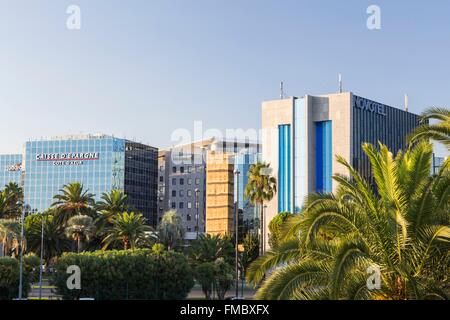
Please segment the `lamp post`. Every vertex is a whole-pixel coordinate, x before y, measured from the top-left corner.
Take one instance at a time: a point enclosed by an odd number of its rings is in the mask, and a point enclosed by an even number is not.
[[[199,200],[198,202],[199,196],[199,189],[197,188],[195,188],[195,197],[196,215],[196,239],[198,239],[199,235]]]
[[[236,298],[238,298],[239,294],[239,283],[238,252],[238,241],[239,213],[239,176],[240,172],[237,168],[234,170],[234,174],[236,177],[236,191],[235,212],[235,264],[236,282],[235,286],[236,292]]]
[[[23,282],[23,248],[24,228],[24,222],[26,207],[24,206],[21,217],[21,226],[20,245],[20,268],[19,273],[20,271],[19,278],[19,285],[18,300],[22,300]]]
[[[40,258],[40,270],[39,281],[40,283],[39,296],[40,301],[42,298],[42,287],[43,269],[43,256],[44,248],[43,250],[44,238],[44,213],[42,213],[41,216],[42,216],[41,229],[41,239]]]

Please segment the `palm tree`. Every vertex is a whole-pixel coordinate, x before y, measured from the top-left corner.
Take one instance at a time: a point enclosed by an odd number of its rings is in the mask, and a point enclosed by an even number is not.
[[[53,212],[46,212],[42,214],[34,214],[28,215],[25,219],[24,229],[27,242],[28,250],[35,253],[36,255],[40,255],[41,245],[42,219],[44,217],[43,251],[44,255],[44,259],[47,263],[52,259],[62,254],[62,252],[69,249],[69,244],[64,233],[64,229],[59,226],[57,220],[54,216]]]
[[[219,235],[201,234],[198,239],[192,241],[189,253],[190,260],[195,264],[206,262],[215,262],[218,258],[222,258],[228,263],[233,264],[234,254],[234,248],[232,242],[226,237]]]
[[[263,210],[265,201],[269,201],[273,198],[277,191],[277,184],[276,179],[268,174],[270,169],[270,165],[265,163],[257,163],[252,165],[249,170],[248,179],[247,185],[245,187],[244,194],[251,204],[255,205],[259,205],[261,214],[260,219],[260,230],[261,235],[260,239],[261,243],[260,247],[261,253],[265,252],[265,230],[264,214]]]
[[[175,210],[170,210],[164,214],[160,223],[158,226],[158,234],[160,239],[166,246],[170,250],[176,247],[179,243],[183,241],[185,232],[185,228],[181,216],[179,216]]]
[[[449,283],[450,215],[450,166],[443,166],[437,176],[430,177],[432,146],[426,142],[421,142],[405,152],[399,152],[395,158],[384,145],[380,144],[380,151],[370,144],[364,144],[363,149],[370,161],[374,177],[375,187],[371,185],[342,158],[338,156],[338,162],[349,170],[350,176],[334,175],[334,180],[340,184],[334,194],[310,194],[305,202],[302,213],[290,219],[285,228],[283,241],[264,256],[256,260],[249,268],[246,279],[254,284],[259,284],[267,272],[272,271],[255,295],[259,299],[407,299],[446,298],[444,285]],[[371,274],[380,280],[380,288],[367,286],[368,279]]]
[[[80,183],[79,182],[64,185],[59,194],[54,196],[55,202],[51,205],[56,211],[56,217],[61,226],[66,226],[68,221],[72,216],[77,215],[92,215],[92,209],[95,203],[94,199],[94,195],[85,191]]]
[[[68,221],[68,225],[65,229],[66,236],[70,239],[76,241],[77,250],[78,254],[80,252],[82,247],[83,241],[89,241],[93,235],[95,230],[95,227],[93,223],[93,219],[91,217],[83,215],[72,216]]]
[[[23,205],[23,189],[17,183],[13,182],[9,182],[5,187],[3,192],[6,199],[10,218],[16,218],[20,216],[22,211]]]
[[[6,219],[10,217],[10,209],[8,201],[8,198],[4,191],[1,191],[0,194],[0,219]]]
[[[423,139],[429,139],[434,140],[440,142],[450,149],[450,109],[444,108],[430,108],[421,114],[421,119],[422,125],[416,128],[416,130],[409,136],[408,140],[411,142],[416,142]],[[440,122],[433,124],[428,123],[429,119],[430,120],[436,120]]]
[[[106,228],[111,226],[116,215],[120,213],[125,212],[129,209],[127,202],[128,201],[127,196],[120,190],[112,190],[108,193],[103,193],[101,197],[102,200],[96,204],[96,208],[99,213],[99,216],[96,221],[97,226],[101,235],[105,232],[105,228]]]
[[[20,223],[16,221],[9,219],[2,219],[0,222],[0,242],[2,245],[2,256],[10,256],[15,257],[18,255],[20,247],[20,234],[21,230]],[[23,241],[24,246],[26,246],[26,240]]]
[[[108,231],[108,233],[103,240],[104,245],[102,250],[106,250],[110,245],[121,243],[124,250],[133,249],[150,243],[150,238],[149,234],[153,229],[149,226],[145,224],[146,220],[142,214],[124,212],[117,215],[113,221],[112,227]]]

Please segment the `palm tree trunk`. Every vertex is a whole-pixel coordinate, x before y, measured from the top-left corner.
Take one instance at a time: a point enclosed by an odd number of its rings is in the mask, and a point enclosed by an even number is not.
[[[264,209],[263,205],[263,201],[261,201],[260,204],[260,255],[262,256],[264,253],[265,238],[264,235],[265,231],[264,220],[264,214],[263,209]]]
[[[80,248],[81,242],[80,238],[82,237],[78,236],[77,237],[77,253],[80,253]]]

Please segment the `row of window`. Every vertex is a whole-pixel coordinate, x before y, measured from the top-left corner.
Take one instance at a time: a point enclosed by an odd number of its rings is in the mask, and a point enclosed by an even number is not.
[[[177,209],[177,203],[175,202],[171,202],[171,209]],[[178,205],[178,209],[184,209],[184,202],[179,202]],[[192,209],[192,202],[187,202],[187,209]],[[195,208],[198,208],[199,206],[199,202],[196,202],[195,204]]]
[[[194,180],[192,178],[188,178],[187,181],[187,185],[192,185]],[[185,181],[185,179],[183,178],[179,178],[179,185],[184,185]],[[172,185],[177,185],[177,178],[172,178]],[[195,185],[200,185],[200,178],[196,178],[195,181]],[[164,180],[163,176],[160,176],[159,180],[160,182],[164,182]]]

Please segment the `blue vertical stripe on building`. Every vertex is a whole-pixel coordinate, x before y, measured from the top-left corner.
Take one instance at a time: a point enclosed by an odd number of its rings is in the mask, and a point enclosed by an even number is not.
[[[332,121],[323,121],[321,122],[316,122],[316,192],[332,192]]]
[[[279,125],[279,148],[278,153],[279,157],[278,182],[278,212],[291,211],[291,129],[291,125]]]

